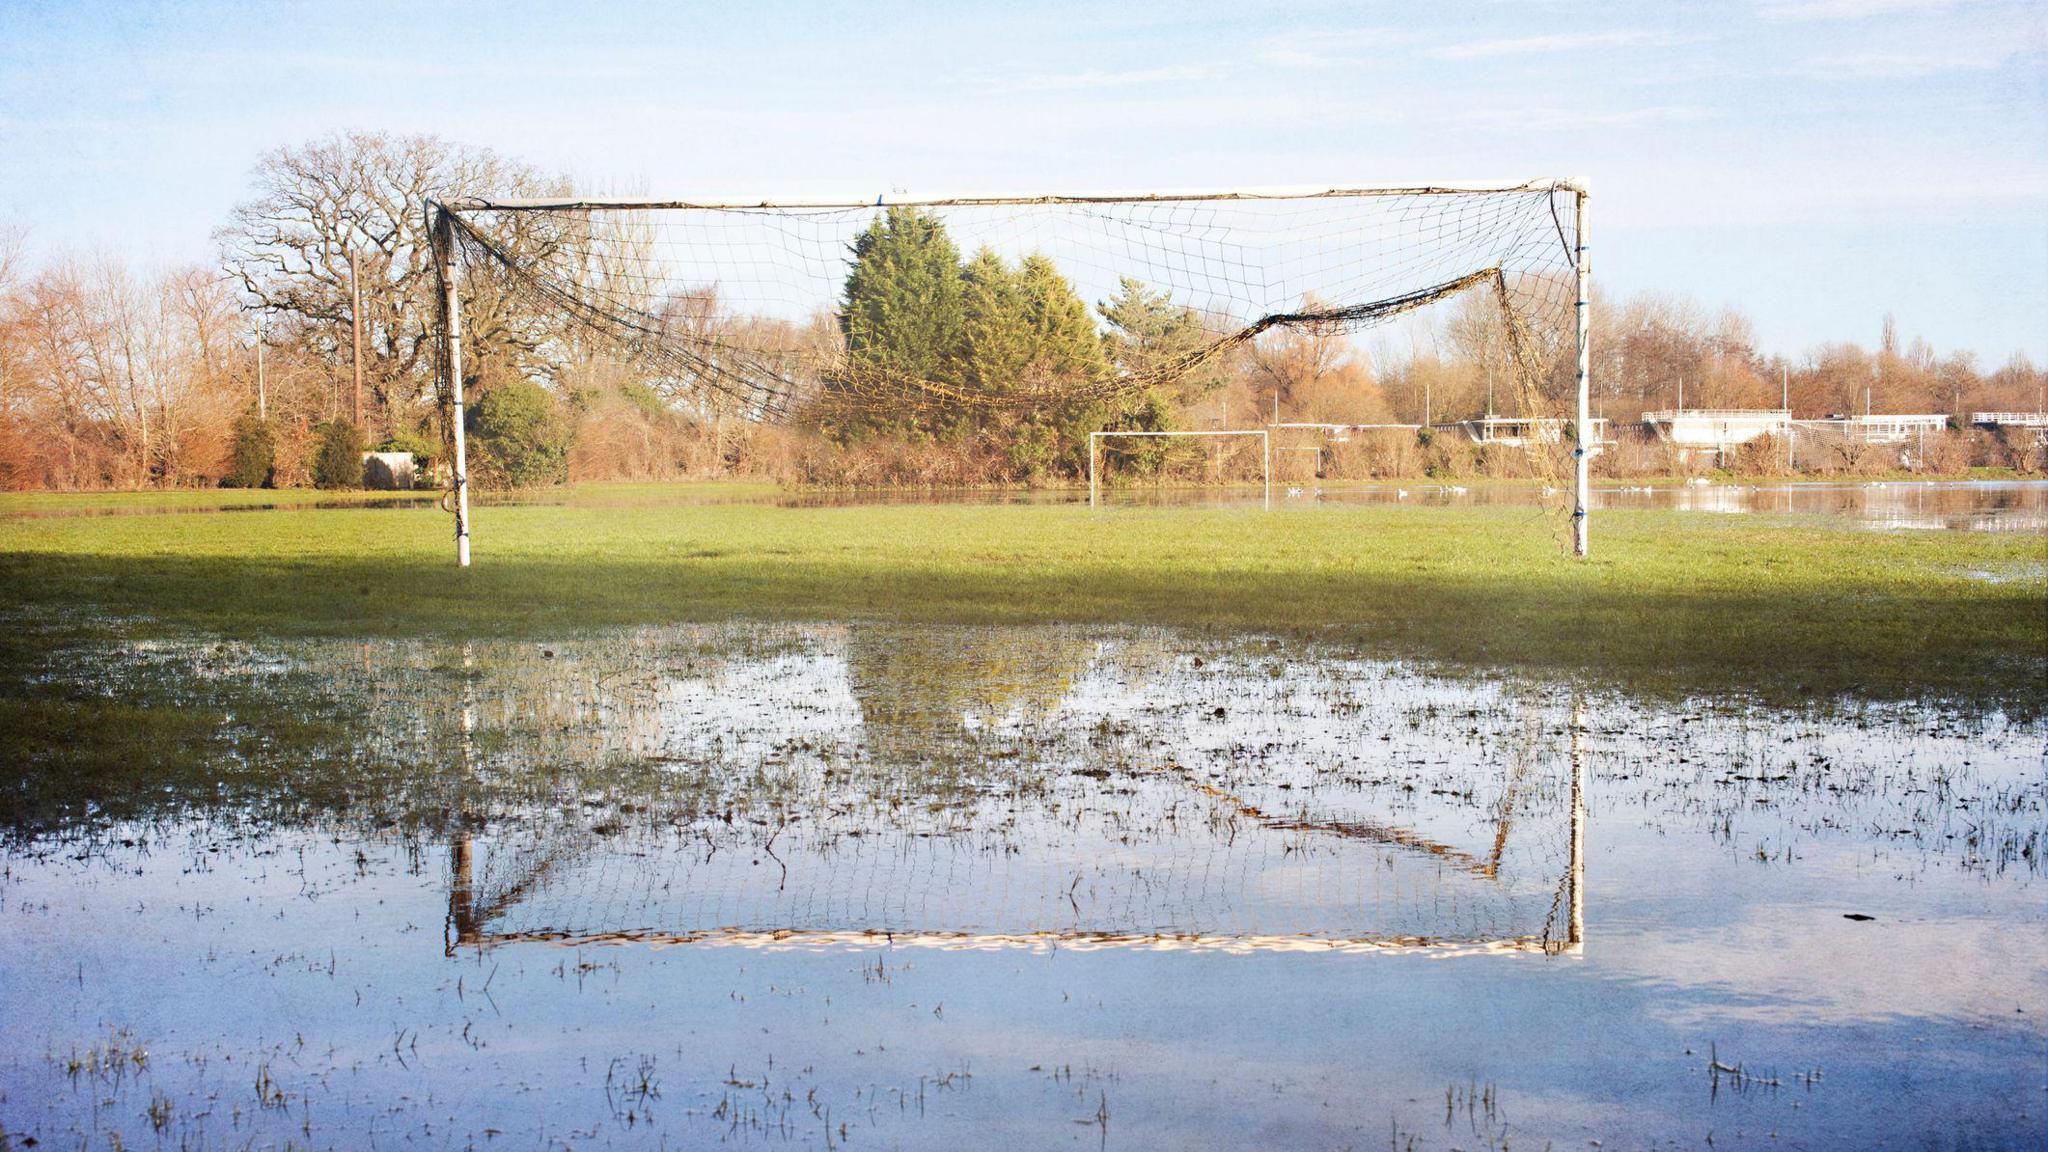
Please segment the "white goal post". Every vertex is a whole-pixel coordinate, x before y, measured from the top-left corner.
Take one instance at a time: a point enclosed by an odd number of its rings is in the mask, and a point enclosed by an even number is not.
[[[459,565],[469,565],[468,473],[463,423],[464,365],[516,355],[539,362],[598,345],[658,383],[662,392],[744,420],[911,419],[934,412],[1019,413],[1034,405],[1120,402],[1224,359],[1272,330],[1355,332],[1472,290],[1496,296],[1521,385],[1573,419],[1573,553],[1587,556],[1591,430],[1587,184],[1578,178],[1092,193],[784,198],[451,197],[426,202],[441,298],[441,361]],[[1155,363],[1040,381],[968,377],[905,351],[883,320],[903,313],[856,309],[851,251],[885,232],[892,240],[936,233],[960,255],[983,253],[1001,269],[1039,260],[1081,300],[1104,300],[1125,287],[1199,320],[1200,339]],[[1566,409],[1562,385],[1575,349],[1576,404]],[[901,330],[940,329],[946,321],[911,313]],[[1097,435],[1091,435],[1091,505],[1098,500]],[[462,308],[485,305],[465,342]],[[1270,507],[1271,443],[1264,477]]]
[[[1098,458],[1100,439],[1111,437],[1163,438],[1168,437],[1220,437],[1249,436],[1258,437],[1261,442],[1261,453],[1264,508],[1270,511],[1272,504],[1272,452],[1269,431],[1261,429],[1249,430],[1130,431],[1096,431],[1090,433],[1089,456],[1089,502],[1091,507],[1099,506]]]

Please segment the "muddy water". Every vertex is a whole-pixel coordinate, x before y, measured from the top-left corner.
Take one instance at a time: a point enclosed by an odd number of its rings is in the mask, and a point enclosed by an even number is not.
[[[1827,702],[1793,713],[1730,698],[1659,701],[1537,679],[1471,679],[1267,639],[1131,629],[727,625],[568,637],[546,644],[164,642],[54,650],[41,674],[77,699],[136,702],[141,742],[84,725],[0,806],[0,1127],[15,1146],[596,1147],[1501,1147],[2039,1147],[2048,1133],[2048,918],[2040,873],[2048,815],[2043,726],[1906,706]]]

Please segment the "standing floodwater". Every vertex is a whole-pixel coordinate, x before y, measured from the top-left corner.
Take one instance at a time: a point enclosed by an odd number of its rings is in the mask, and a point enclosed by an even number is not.
[[[1848,481],[1795,483],[1747,482],[1641,483],[1601,480],[1591,490],[1589,506],[1594,510],[1641,509],[1827,517],[1875,529],[2048,532],[2048,480],[1949,481]],[[882,504],[1037,504],[1086,503],[1085,489],[743,489],[593,485],[559,492],[540,490],[481,494],[479,506],[575,505],[593,507],[772,503],[798,507]],[[1417,479],[1359,484],[1282,483],[1275,486],[1275,506],[1360,505],[1559,507],[1563,492],[1527,483]],[[194,498],[175,505],[129,502],[118,494],[0,512],[15,519],[100,515],[166,515],[214,511],[326,510],[336,508],[419,510],[434,506],[434,493],[382,494],[341,504],[322,501],[281,504],[236,500],[210,505]],[[1105,489],[1101,499],[1108,506],[1253,507],[1265,503],[1261,488],[1135,486]]]
[[[2038,720],[1843,700],[1789,712],[1737,697],[1650,698],[1596,685],[1436,671],[1300,641],[1126,628],[738,624],[604,632],[538,643],[339,642],[89,644],[52,651],[45,674],[161,709],[228,718],[217,739],[88,732],[54,770],[8,797],[1,953],[0,1123],[15,1142],[188,1146],[418,1144],[477,1147],[754,1145],[1243,1147],[1584,1145],[2029,1146],[2045,1132],[2038,1066],[2048,1002],[2048,916],[2043,915],[2044,731]]]

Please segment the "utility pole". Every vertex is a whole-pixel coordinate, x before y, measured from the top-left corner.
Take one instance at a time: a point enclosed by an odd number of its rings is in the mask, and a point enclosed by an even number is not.
[[[259,311],[257,321],[256,365],[257,373],[257,393],[259,422],[267,421],[267,411],[265,369],[266,315]]]
[[[349,254],[351,305],[353,389],[352,412],[352,421],[359,429],[362,424],[362,391],[363,387],[362,362],[361,300],[358,273],[358,262],[355,248],[351,245]]]

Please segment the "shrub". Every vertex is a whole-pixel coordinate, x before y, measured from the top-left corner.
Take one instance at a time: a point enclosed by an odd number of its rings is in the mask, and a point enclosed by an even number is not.
[[[348,421],[332,420],[316,426],[317,447],[313,470],[314,486],[321,489],[352,489],[361,487],[363,476],[362,455],[365,447],[360,429]]]
[[[1472,477],[1478,470],[1479,458],[1478,447],[1463,435],[1449,434],[1437,434],[1431,436],[1424,449],[1424,475],[1433,479],[1460,479]]]
[[[222,487],[239,488],[268,488],[274,485],[277,448],[276,438],[267,421],[259,418],[253,413],[245,413],[234,422],[228,469],[221,481]]]
[[[575,425],[563,416],[552,394],[538,384],[522,378],[512,378],[488,390],[470,407],[466,429],[477,453],[476,468],[491,482],[512,487],[531,487],[566,482]]]
[[[1786,463],[1787,443],[1785,438],[1765,433],[1737,447],[1728,463],[1728,470],[1740,476],[1778,476],[1788,474],[1789,470]]]

